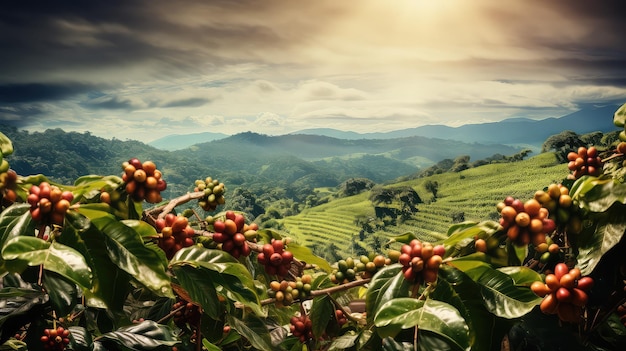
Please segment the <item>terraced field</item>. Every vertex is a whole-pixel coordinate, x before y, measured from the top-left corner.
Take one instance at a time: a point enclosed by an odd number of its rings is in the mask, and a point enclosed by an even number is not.
[[[424,241],[435,241],[443,239],[450,225],[453,224],[452,215],[462,213],[465,220],[478,221],[498,218],[495,205],[509,195],[525,200],[530,199],[536,191],[564,178],[568,171],[564,164],[558,164],[553,153],[546,153],[515,163],[492,164],[470,169],[457,173],[447,173],[388,185],[389,187],[402,186],[412,186],[425,202],[419,205],[419,210],[413,218],[395,226],[387,226],[384,232],[374,233],[389,237],[409,232],[413,232]],[[303,245],[327,245],[331,242],[338,247],[343,254],[349,255],[354,242],[363,246],[367,245],[360,241],[358,236],[360,229],[354,222],[358,216],[374,216],[374,207],[368,199],[369,191],[352,197],[337,199],[323,205],[308,209],[297,215],[285,218],[283,223],[287,233]],[[438,181],[439,185],[436,201],[431,201],[432,195],[422,185],[428,180]]]

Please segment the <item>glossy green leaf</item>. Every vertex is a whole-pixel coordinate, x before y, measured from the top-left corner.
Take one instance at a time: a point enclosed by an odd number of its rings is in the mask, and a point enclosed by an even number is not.
[[[311,320],[316,322],[312,326],[313,335],[316,337],[321,337],[324,333],[328,324],[333,317],[335,309],[335,307],[331,299],[328,295],[323,295],[317,297],[313,299],[313,302],[309,316]]]
[[[410,296],[410,285],[404,278],[400,264],[393,264],[384,267],[377,272],[372,279],[369,285],[366,296],[366,307],[367,317],[369,321],[372,321],[380,306],[381,306],[388,301],[397,298]]]
[[[353,332],[349,332],[342,335],[332,340],[332,342],[328,349],[329,351],[349,349],[353,348],[356,344],[356,342],[360,335]]]
[[[230,299],[241,303],[252,309],[258,315],[264,315],[265,311],[261,307],[260,302],[252,276],[246,267],[233,257],[224,251],[193,246],[179,250],[170,261],[170,267],[174,269],[179,266],[190,266],[196,268],[202,267],[203,270],[215,285],[220,287],[219,293],[224,295]]]
[[[205,349],[208,351],[220,351],[223,349],[219,347],[218,346],[211,343],[207,340],[205,339],[204,338],[202,342],[203,348],[204,349]]]
[[[297,259],[306,263],[314,265],[318,268],[326,272],[330,273],[332,269],[329,263],[325,260],[316,255],[308,248],[304,246],[299,245],[295,243],[288,243],[287,250],[291,252]]]
[[[54,309],[58,315],[64,316],[69,314],[77,304],[78,292],[75,284],[69,282],[61,276],[51,271],[45,271],[43,278],[43,284],[49,296]]]
[[[488,255],[485,255],[485,261],[500,265],[507,265],[506,250],[500,248],[500,239],[498,233],[501,227],[496,221],[484,221],[482,222],[463,222],[449,227],[448,233],[449,237],[443,242],[446,252],[445,257],[453,257],[464,256],[472,254],[476,251],[474,245],[475,239],[480,238],[487,241],[488,251]]]
[[[166,273],[164,267],[164,262],[161,261],[161,257],[152,250],[144,245],[143,240],[140,235],[136,231],[113,218],[109,217],[101,217],[92,220],[92,224],[105,234],[105,245],[111,261],[139,282],[160,296],[164,296],[173,297],[170,284],[170,278]]]
[[[506,274],[511,278],[516,286],[526,286],[530,287],[533,282],[543,280],[540,274],[534,270],[527,267],[521,266],[509,266],[498,268],[497,270]]]
[[[0,289],[0,328],[9,319],[29,313],[34,307],[44,305],[48,300],[48,296],[39,290],[31,289],[9,287],[11,288],[6,288]]]
[[[156,237],[157,233],[156,229],[145,221],[137,220],[122,220],[121,222],[127,226],[131,228],[141,235],[140,236],[144,238],[149,237]]]
[[[30,205],[26,204],[14,204],[0,213],[0,250],[7,241],[15,237],[28,235],[29,236],[35,236],[35,224],[33,221],[29,211]]]
[[[604,255],[621,241],[626,231],[626,206],[617,203],[604,213],[593,215],[593,225],[584,227],[582,232],[575,237],[578,248],[578,255],[577,257],[578,265],[583,275],[589,275],[593,271]]]
[[[624,104],[618,108],[614,114],[613,121],[615,126],[620,127],[624,127],[626,124],[626,104]]]
[[[572,186],[570,195],[580,208],[593,212],[606,212],[616,201],[626,205],[626,184],[617,182],[611,178],[601,178],[586,176],[577,180]]]
[[[171,347],[179,343],[176,333],[169,327],[164,325],[160,325],[153,321],[146,320],[146,321],[117,329],[116,331],[106,333],[96,338],[96,341],[103,343],[105,347],[109,348],[108,345],[115,345],[133,350],[151,350],[159,348]]]
[[[384,330],[390,334],[381,336],[388,336],[395,337],[402,329],[406,329],[418,326],[419,331],[429,331],[438,335],[445,340],[450,345],[459,350],[469,350],[469,330],[467,324],[456,308],[451,305],[444,302],[431,299],[425,301],[412,298],[399,298],[389,301],[382,305],[374,318],[375,324],[380,330]]]
[[[11,141],[6,135],[1,132],[0,133],[0,148],[1,156],[5,157],[12,154],[14,150],[13,145]]]
[[[25,262],[30,266],[34,266],[43,265],[44,269],[55,272],[75,283],[85,290],[91,289],[91,270],[84,258],[79,252],[72,248],[56,242],[50,243],[35,237],[19,236],[8,241],[2,251],[2,255],[5,260],[17,260]]]
[[[531,311],[542,300],[526,287],[518,287],[510,276],[493,268],[489,265],[483,262],[477,261],[459,261],[451,260],[448,264],[458,269],[466,274],[480,286],[480,292],[484,300],[484,305],[489,311],[497,316],[505,318],[517,318],[522,316]]]
[[[71,350],[78,351],[89,351],[94,350],[94,344],[91,333],[84,328],[79,326],[72,326],[68,328],[70,332],[70,344]]]
[[[252,328],[255,324],[248,321],[243,321],[230,314],[226,316],[227,323],[242,336],[247,339],[254,348],[258,350],[269,351],[275,350],[271,345],[267,331],[260,333]]]
[[[106,236],[95,227],[88,218],[75,211],[70,211],[67,216],[61,236],[57,238],[59,242],[75,249],[83,255],[91,267],[93,276],[92,283],[92,290],[84,292],[88,306],[106,309],[113,311],[122,311],[123,304],[129,291],[130,276],[111,261],[109,250],[103,243],[107,240]]]
[[[193,300],[193,302],[200,304],[204,312],[214,319],[219,319],[223,313],[222,305],[219,301],[216,289],[213,281],[211,278],[211,272],[204,271],[203,267],[194,267],[187,265],[179,265],[174,267],[174,272],[180,284]]]

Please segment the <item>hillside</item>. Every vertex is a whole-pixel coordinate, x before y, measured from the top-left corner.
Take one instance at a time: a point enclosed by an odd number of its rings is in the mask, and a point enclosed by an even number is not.
[[[395,235],[412,232],[419,236],[422,240],[435,241],[442,239],[453,221],[453,216],[462,215],[466,221],[479,221],[498,218],[494,206],[508,195],[523,199],[530,199],[534,192],[564,178],[568,172],[566,165],[557,163],[554,153],[544,153],[520,162],[493,164],[473,168],[457,173],[448,173],[402,182],[390,184],[385,187],[411,186],[425,202],[418,205],[418,211],[413,218],[395,226],[388,226],[383,230],[377,230],[372,233],[360,234],[361,228],[355,221],[361,217],[374,221],[374,207],[369,199],[370,191],[354,196],[333,200],[325,204],[304,210],[300,214],[284,218],[281,222],[286,232],[300,242],[318,250],[321,255],[326,251],[333,251],[328,248],[330,242],[336,246],[342,255],[353,255],[363,248],[369,248]],[[432,194],[424,188],[424,183],[432,180],[438,181],[439,185],[436,201],[431,201]]]

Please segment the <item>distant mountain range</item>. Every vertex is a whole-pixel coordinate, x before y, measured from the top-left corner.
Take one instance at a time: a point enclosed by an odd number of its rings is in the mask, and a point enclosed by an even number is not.
[[[604,106],[588,106],[578,111],[561,117],[536,120],[525,118],[515,118],[507,119],[497,122],[464,125],[457,127],[451,127],[443,125],[427,125],[388,132],[370,133],[359,133],[326,128],[300,130],[288,134],[293,135],[315,135],[347,140],[372,139],[393,139],[419,136],[424,137],[459,141],[469,143],[492,144],[501,144],[519,147],[527,147],[536,152],[548,137],[566,130],[570,130],[579,134],[583,134],[596,131],[605,132],[614,131],[615,127],[612,122],[612,116],[620,105],[608,105]],[[184,149],[195,144],[218,140],[228,137],[228,135],[217,133],[197,133],[184,135],[171,135],[154,141],[147,144],[157,148],[171,151]]]
[[[159,149],[173,151],[187,148],[192,145],[222,139],[228,137],[229,135],[221,133],[203,132],[202,133],[184,134],[172,134],[155,140],[148,143],[149,145]]]

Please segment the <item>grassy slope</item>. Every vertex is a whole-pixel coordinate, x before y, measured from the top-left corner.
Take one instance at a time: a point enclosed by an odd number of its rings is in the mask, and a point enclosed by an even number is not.
[[[407,221],[396,227],[388,227],[383,234],[389,236],[412,232],[425,241],[436,241],[444,237],[452,221],[451,215],[456,212],[464,212],[465,220],[478,221],[497,218],[495,207],[497,203],[509,195],[525,200],[530,199],[534,192],[562,179],[568,174],[565,164],[557,164],[553,153],[545,153],[517,163],[492,164],[466,170],[459,173],[449,173],[388,185],[392,186],[412,186],[426,203],[419,205],[419,211],[412,220]],[[334,200],[326,204],[308,209],[297,215],[285,218],[283,223],[290,236],[305,245],[334,243],[348,256],[351,241],[358,240],[359,227],[354,224],[355,218],[360,215],[374,216],[374,208],[368,199],[369,191],[355,196]],[[436,201],[430,202],[432,195],[421,185],[429,179],[435,180],[440,184]]]

